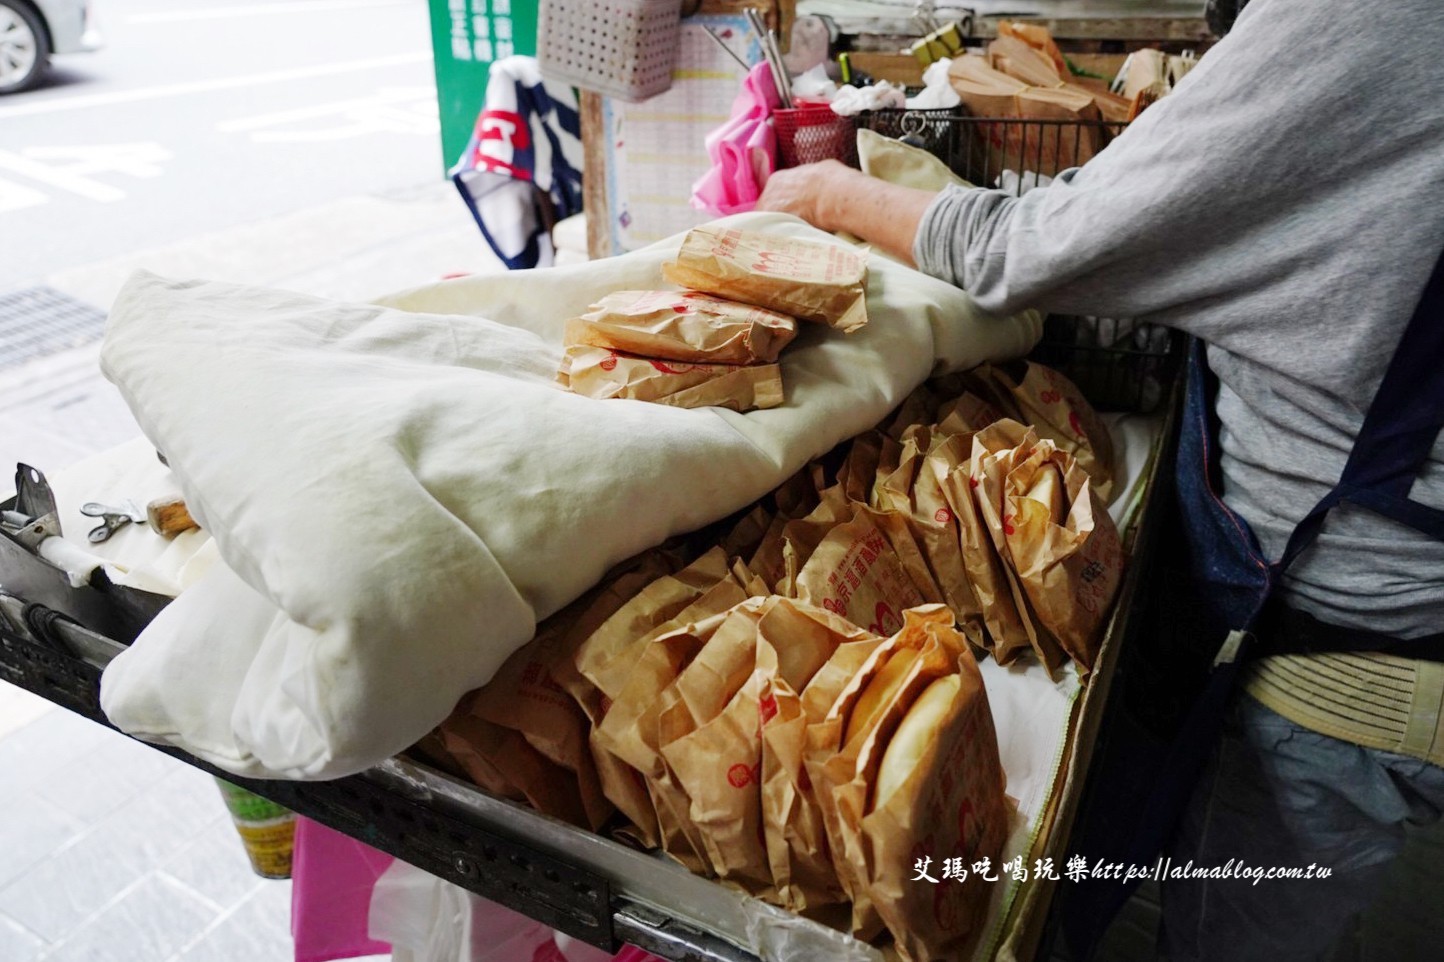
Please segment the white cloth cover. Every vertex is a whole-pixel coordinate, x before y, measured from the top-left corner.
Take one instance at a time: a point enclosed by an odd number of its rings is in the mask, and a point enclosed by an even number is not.
[[[624,400],[595,401],[569,394],[553,384],[563,323],[611,290],[664,287],[660,267],[681,245],[679,236],[632,254],[587,264],[446,281],[369,304],[339,304],[286,292],[136,274],[118,295],[101,360],[151,441],[166,455],[193,514],[214,537],[222,559],[172,603],[104,673],[101,705],[115,725],[141,738],[173,744],[232,772],[260,777],[331,778],[361,770],[410,745],[445,717],[462,694],[483,684],[542,619],[597,582],[611,565],[676,533],[691,531],[755,500],[831,446],[874,425],[926,376],[1023,354],[1038,340],[1042,320],[1032,313],[1006,319],[983,316],[959,289],[881,258],[872,258],[868,283],[870,325],[851,336],[811,324],[781,359],[787,400],[783,407],[741,415],[715,408],[687,410]],[[784,214],[746,214],[723,223],[830,243],[840,242]]]

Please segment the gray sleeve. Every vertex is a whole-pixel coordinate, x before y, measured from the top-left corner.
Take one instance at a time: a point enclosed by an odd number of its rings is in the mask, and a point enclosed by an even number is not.
[[[1425,0],[1401,0],[1385,14],[1378,8],[1331,0],[1308,3],[1262,0],[1247,7],[1235,31],[1213,48],[1171,95],[1154,105],[1089,163],[1018,199],[998,190],[949,188],[928,207],[913,245],[920,269],[964,287],[984,309],[1003,314],[1023,308],[1118,317],[1147,317],[1214,340],[1256,325],[1261,316],[1298,307],[1279,300],[1289,278],[1303,279],[1311,265],[1338,261],[1340,253],[1377,233],[1377,187],[1406,192],[1428,182],[1421,134],[1430,118],[1389,109],[1401,85],[1424,90],[1429,62],[1400,55],[1411,32],[1441,25],[1441,10]],[[1327,279],[1312,296],[1326,295],[1339,282]],[[1406,138],[1422,142],[1417,152],[1401,149]],[[1377,70],[1388,63],[1394,86]]]

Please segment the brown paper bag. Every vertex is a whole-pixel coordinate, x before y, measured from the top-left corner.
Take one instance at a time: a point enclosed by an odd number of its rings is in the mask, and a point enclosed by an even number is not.
[[[1014,598],[1003,558],[999,555],[987,526],[980,513],[974,496],[970,460],[961,463],[939,479],[944,494],[957,522],[960,551],[969,582],[979,605],[984,632],[980,641],[1000,664],[1009,664],[1022,652],[1031,649],[1032,643]]]
[[[634,644],[673,627],[674,619],[724,610],[746,596],[732,577],[725,553],[714,548],[677,573],[656,579],[612,615],[578,647],[573,660],[577,671],[573,677],[559,671],[558,680],[583,708],[593,726],[588,742],[605,796],[635,825],[637,839],[648,848],[661,845],[661,837],[654,806],[642,777],[598,741],[596,727],[604,719],[613,700],[620,695],[633,662],[640,653]]]
[[[691,291],[622,291],[605,296],[587,313],[566,322],[563,344],[593,346],[647,358],[717,364],[750,364],[776,361],[782,349],[796,336],[796,323],[791,317],[756,306],[730,301]]]
[[[792,518],[779,515],[746,567],[769,586],[773,593],[790,597],[795,596],[795,580],[798,572],[829,530],[850,515],[850,510],[839,487],[835,486],[823,492],[817,503],[805,516]]]
[[[590,818],[581,803],[581,794],[574,774],[549,760],[529,744],[517,731],[487,722],[464,710],[461,714],[454,716],[441,735],[448,754],[464,768],[475,783],[501,797],[524,800],[539,811],[578,826],[590,827]]]
[[[988,46],[988,58],[990,65],[1034,87],[1047,88],[1061,88],[1090,98],[1102,118],[1111,122],[1123,123],[1130,119],[1131,99],[1109,93],[1105,84],[1092,84],[1074,76],[1046,28],[1037,25],[1002,22],[999,27],[999,37]]]
[[[703,554],[680,571],[654,579],[610,616],[577,646],[573,659],[582,680],[567,688],[595,724],[604,714],[603,693],[594,680],[612,660],[649,632],[673,619],[708,591],[732,576],[727,556],[721,549],[713,549]]]
[[[1035,86],[989,65],[982,57],[970,55],[953,59],[949,69],[950,83],[971,115],[982,118],[1000,118],[998,123],[978,124],[986,155],[977,162],[994,178],[1006,169],[1020,173],[1030,171],[1050,177],[1065,169],[1086,163],[1104,144],[1098,127],[1090,126],[1052,127],[1006,122],[1010,119],[1057,121],[1097,121],[1102,116],[1090,92],[1041,77],[1046,82]],[[993,43],[1010,47],[1016,56],[1002,60],[1011,66],[1023,61],[1038,69],[1040,58],[1051,76],[1051,67],[1038,53],[1015,39],[1001,38]]]
[[[962,653],[954,667],[958,687],[936,719],[906,715],[888,739],[882,755],[885,764],[897,764],[890,756],[896,738],[916,739],[919,729],[930,729],[912,771],[888,798],[874,797],[861,823],[864,884],[903,959],[926,962],[969,958],[984,930],[992,885],[971,871],[974,862],[985,857],[998,865],[1008,832],[1012,805],[1004,793],[1005,779],[992,718],[980,672],[970,653]],[[956,858],[969,871],[966,880],[941,879],[947,860]],[[920,860],[929,859],[930,876],[939,879],[937,884],[915,881]]]
[[[688,817],[689,802],[682,788],[670,777],[660,754],[659,718],[676,700],[663,697],[708,641],[727,620],[727,610],[689,625],[648,639],[634,647],[642,649],[630,663],[626,682],[593,732],[593,743],[641,774],[657,821],[660,847],[692,871],[705,873],[707,864],[701,838]]]
[[[999,28],[998,37],[989,43],[987,49],[987,59],[989,66],[1013,77],[1032,87],[1051,88],[1062,84],[1070,72],[1052,60],[1049,54],[1032,46],[1013,31],[1006,31]]]
[[[1009,473],[1004,490],[1014,522],[1006,534],[1012,561],[1037,617],[1067,653],[1087,671],[1094,664],[1102,630],[1122,578],[1123,556],[1117,531],[1101,500],[1076,460],[1042,440],[1028,459]],[[1043,472],[1056,471],[1054,482],[1065,492],[1063,516],[1032,494]]]
[[[573,774],[588,827],[599,830],[615,809],[602,790],[588,744],[590,719],[561,680],[575,672],[573,661],[576,646],[648,584],[672,570],[673,560],[665,552],[655,551],[642,554],[612,578],[543,622],[533,640],[510,656],[487,685],[463,699],[437,732],[445,744],[464,745],[467,734],[456,730],[459,721],[469,717],[489,725],[513,730],[548,760]]]
[[[998,24],[997,31],[999,38],[1013,38],[1026,44],[1043,55],[1051,66],[1052,75],[1059,79],[1067,78],[1072,74],[1066,60],[1047,27],[1037,24],[1001,20]]]
[[[806,721],[803,769],[823,823],[834,875],[849,901],[856,899],[863,889],[859,874],[860,863],[854,864],[843,847],[839,810],[832,792],[833,782],[824,767],[843,750],[844,734],[850,712],[861,691],[900,645],[896,638],[884,639],[874,636],[841,645],[802,692],[801,703]],[[876,935],[880,927],[880,917],[867,918],[867,907],[863,907],[862,928],[870,929],[870,935]],[[858,905],[853,901],[845,927],[851,929]]]
[[[853,903],[852,928],[856,936],[871,941],[884,925],[868,884],[862,824],[883,747],[909,705],[931,681],[956,671],[956,662],[966,651],[965,639],[952,628],[952,615],[944,606],[930,606],[906,612],[902,630],[876,649],[857,676],[843,689],[822,721],[809,726],[806,765],[824,818],[836,870]],[[868,697],[868,686],[900,649],[915,652],[902,676],[874,706],[861,728],[851,716]]]
[[[917,579],[931,580],[915,544],[914,574],[909,574],[883,527],[889,526],[904,545],[912,541],[905,519],[899,515],[872,511],[864,506],[854,505],[851,519],[831,527],[796,576],[797,596],[882,636],[892,634],[903,626],[902,611],[926,603],[927,599],[917,585]]]
[[[657,720],[657,742],[668,788],[677,786],[676,801],[687,800],[682,815],[700,845],[703,860],[716,875],[759,897],[775,898],[761,827],[759,710],[763,681],[756,669],[758,653],[757,626],[770,599],[754,599],[727,612],[719,626],[659,701],[666,703]]]
[[[851,443],[844,461],[838,472],[836,482],[846,500],[850,502],[870,503],[873,487],[876,479],[884,441],[884,437],[881,432],[874,430],[855,437]]]
[[[1023,461],[1039,441],[1033,430],[1011,420],[1003,420],[974,435],[970,472],[975,504],[1003,566],[1013,602],[1033,649],[1052,676],[1068,657],[1058,641],[1036,617],[1017,573],[1007,540],[1009,530],[1013,528],[1015,519],[1006,498],[1005,479],[1015,466]]]
[[[779,406],[784,399],[780,365],[768,364],[750,366],[655,360],[624,355],[605,348],[586,346],[567,347],[557,381],[573,393],[596,399],[630,399],[685,408],[714,406],[742,412]]]
[[[1038,436],[1052,441],[1062,450],[1074,456],[1092,481],[1095,489],[1106,505],[1112,494],[1114,453],[1111,434],[1092,406],[1073,383],[1058,371],[1030,361],[1021,380],[1015,380],[1003,367],[993,366],[987,369],[990,376],[1014,397],[1022,414],[1021,421],[1031,425]]]
[[[847,915],[837,911],[847,896],[836,876],[822,815],[804,765],[808,716],[802,695],[828,664],[835,673],[844,671],[837,658],[838,650],[848,646],[853,659],[843,658],[843,664],[851,664],[881,641],[877,637],[821,609],[788,599],[775,599],[758,626],[758,668],[765,680],[760,706],[762,750],[761,805],[764,840],[779,905],[820,920],[845,924]],[[775,672],[768,678],[769,658],[776,660]]]
[[[941,598],[953,611],[958,621],[972,624],[982,613],[965,569],[955,513],[949,504],[940,479],[970,456],[970,442],[934,434],[925,427],[905,439],[898,469],[886,479],[880,480],[878,490],[880,506],[892,508],[903,514],[922,553]]]
[[[974,433],[1010,415],[1001,408],[970,391],[965,391],[939,408],[935,433],[946,436]]]
[[[704,226],[692,229],[684,239],[676,261],[663,264],[663,275],[670,281],[687,288],[767,308],[792,317],[825,323],[850,333],[867,323],[865,299],[866,252],[833,245],[729,228]]]

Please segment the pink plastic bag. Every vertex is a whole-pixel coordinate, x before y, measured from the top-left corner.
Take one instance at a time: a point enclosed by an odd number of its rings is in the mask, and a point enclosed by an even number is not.
[[[713,167],[693,186],[692,207],[720,216],[749,211],[754,208],[768,177],[776,169],[777,146],[770,115],[781,103],[766,64],[758,64],[751,69],[734,101],[729,121],[709,134],[705,142]]]
[[[368,938],[368,914],[375,882],[394,861],[392,857],[304,817],[296,817],[292,875],[292,927],[296,962],[318,962],[390,954],[391,945]]]

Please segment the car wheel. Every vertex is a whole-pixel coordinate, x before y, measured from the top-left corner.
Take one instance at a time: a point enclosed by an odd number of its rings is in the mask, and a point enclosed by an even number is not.
[[[0,95],[28,89],[36,84],[45,70],[50,52],[48,36],[37,14],[26,4],[13,0],[0,0]]]

